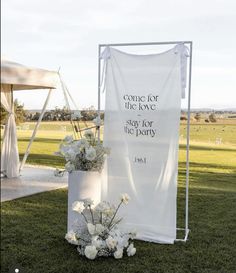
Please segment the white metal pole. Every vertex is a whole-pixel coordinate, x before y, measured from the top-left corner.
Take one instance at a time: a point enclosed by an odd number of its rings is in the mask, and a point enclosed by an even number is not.
[[[22,161],[20,167],[19,171],[21,171],[22,170],[24,166],[30,151],[31,146],[33,142],[39,126],[41,122],[45,112],[49,99],[51,95],[52,89],[49,89],[49,91],[46,99],[42,110],[39,118],[35,127],[29,143],[25,153]]]
[[[185,192],[186,198],[185,219],[185,240],[187,240],[189,229],[188,222],[189,214],[188,210],[189,211],[189,187],[189,157],[190,139],[190,115],[191,105],[190,107],[191,101],[191,83],[192,65],[192,41],[190,44],[190,49],[189,68],[189,73],[188,92],[188,111],[187,130],[187,136],[186,163],[186,194]]]
[[[188,92],[188,114],[187,129],[186,160],[186,186],[185,184],[186,190],[185,194],[186,199],[185,216],[185,236],[184,240],[178,239],[175,241],[186,241],[188,236],[189,231],[188,220],[188,214],[189,208],[188,210],[189,196],[189,157],[190,135],[190,114],[191,106],[190,108],[191,96],[191,88],[192,66],[192,41],[169,41],[165,42],[158,42],[136,43],[122,43],[104,44],[100,44],[99,47],[99,52],[98,73],[98,109],[100,114],[100,51],[102,47],[111,46],[140,46],[161,45],[182,44],[189,44],[190,49],[189,70]],[[98,138],[100,141],[100,129],[98,134]]]
[[[111,46],[137,46],[154,45],[162,45],[175,44],[179,44],[183,43],[181,44],[190,44],[193,42],[189,41],[169,41],[165,42],[158,42],[136,43],[122,43],[118,44],[120,43],[106,44],[100,44],[100,47]]]
[[[98,114],[99,120],[101,119],[100,114],[101,101],[100,103],[101,98],[100,87],[101,87],[100,84],[101,64],[101,60],[100,56],[101,52],[101,45],[99,45],[98,48]],[[100,143],[100,125],[98,128],[98,143]]]

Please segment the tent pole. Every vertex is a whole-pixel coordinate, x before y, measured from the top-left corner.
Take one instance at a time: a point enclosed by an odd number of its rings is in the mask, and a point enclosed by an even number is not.
[[[66,104],[69,111],[71,112],[71,110],[68,97],[67,95],[68,91],[63,81],[59,72],[58,73],[59,77],[63,93]],[[73,131],[74,137],[76,140],[77,136],[77,132],[75,128],[74,124],[72,120],[72,119],[70,114],[70,121]],[[82,137],[81,134],[80,132],[80,137]]]
[[[101,60],[100,56],[101,50],[101,45],[99,45],[98,48],[98,116],[100,121],[100,109],[101,105],[100,100],[101,100],[100,95],[100,76],[101,70],[100,72],[101,66]],[[100,143],[100,125],[98,128],[98,143]]]
[[[25,153],[22,161],[20,167],[19,171],[21,171],[22,170],[24,166],[30,151],[31,146],[35,138],[36,133],[44,115],[48,102],[52,92],[52,88],[51,90],[50,88],[46,99],[42,110],[39,118],[35,127],[29,143]]]

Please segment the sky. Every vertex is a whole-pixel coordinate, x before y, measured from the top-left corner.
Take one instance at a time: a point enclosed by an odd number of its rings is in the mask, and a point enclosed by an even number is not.
[[[236,108],[236,0],[167,0],[163,1],[155,0],[96,0],[2,0],[2,56],[10,60],[31,66],[54,70],[60,69],[62,76],[79,108],[85,108],[92,105],[97,106],[98,56],[98,44],[109,43],[122,43],[176,41],[188,40],[193,41],[193,58],[191,107],[196,108]],[[15,92],[15,98],[25,105],[25,109],[41,109],[47,94],[45,90],[30,91]],[[163,52],[169,47],[142,47],[140,48],[122,48],[128,52],[139,53]],[[49,108],[60,107],[65,104],[62,93],[59,89],[53,94]],[[182,108],[186,107],[188,101],[182,100]],[[104,96],[102,96],[102,106],[104,101]]]

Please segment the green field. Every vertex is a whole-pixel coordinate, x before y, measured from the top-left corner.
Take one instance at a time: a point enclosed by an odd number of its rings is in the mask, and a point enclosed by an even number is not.
[[[67,205],[67,190],[59,190],[40,194],[8,202],[2,204],[2,272],[8,272],[9,266],[19,263],[26,270],[23,272],[38,273],[65,273],[91,273],[95,272],[108,273],[196,273],[236,273],[236,267],[236,209],[236,121],[225,121],[215,124],[193,123],[191,127],[189,208],[189,225],[191,231],[187,243],[177,243],[173,245],[162,245],[136,241],[137,253],[133,258],[126,257],[122,260],[106,259],[99,259],[95,261],[89,261],[79,256],[74,247],[68,244],[63,238],[66,231]],[[52,126],[61,126],[58,124],[43,123],[37,138],[32,147],[32,151],[27,163],[63,167],[63,161],[53,155],[63,137],[70,132],[54,131]],[[180,137],[178,202],[178,227],[184,227],[184,200],[186,124],[181,124]],[[25,149],[31,132],[19,129],[18,133],[19,141],[19,148],[21,155]],[[62,127],[57,127],[58,131]]]
[[[56,167],[63,167],[64,160],[53,155],[55,151],[57,151],[59,144],[64,137],[69,134],[73,134],[71,126],[69,122],[43,122],[40,127],[35,140],[32,145],[31,152],[28,158],[27,163],[40,165],[44,165]],[[223,149],[227,147],[227,149],[236,149],[236,121],[226,121],[218,123],[210,124],[198,123],[194,122],[191,126],[190,136],[192,149],[196,149],[196,147],[201,147],[206,150]],[[21,130],[17,130],[18,136],[18,141],[20,156],[22,159],[27,146],[35,124],[36,123],[26,123],[20,126]],[[184,145],[186,142],[186,124],[182,123],[180,129],[180,143],[181,147],[180,152],[180,161],[184,161]],[[86,126],[91,126],[91,123],[84,124],[83,121],[80,126],[82,128]],[[24,126],[29,130],[23,130]]]

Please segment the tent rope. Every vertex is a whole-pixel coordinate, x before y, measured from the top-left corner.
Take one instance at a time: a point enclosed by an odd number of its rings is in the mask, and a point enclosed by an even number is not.
[[[76,110],[79,111],[78,109],[79,109],[72,96],[68,89],[59,72],[58,73],[63,91],[67,107],[70,112],[70,122],[72,126],[75,138],[82,138],[82,132],[96,128],[95,129],[95,138],[97,134],[97,132],[101,126],[101,125],[88,126],[87,122],[85,120],[83,121],[85,126],[84,128],[81,128],[80,124],[80,120],[74,120],[73,121],[71,112],[72,112],[69,102],[69,97],[71,101]]]

